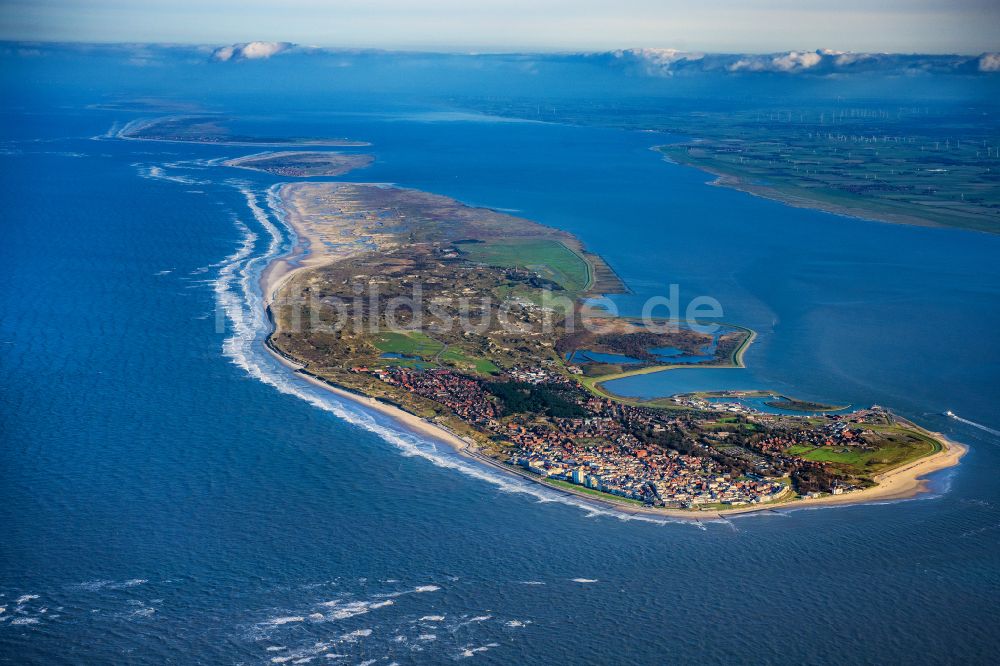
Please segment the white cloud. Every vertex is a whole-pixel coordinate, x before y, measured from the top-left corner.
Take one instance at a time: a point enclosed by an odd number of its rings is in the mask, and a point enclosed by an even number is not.
[[[803,52],[791,51],[787,53],[771,56],[745,56],[729,65],[727,69],[732,72],[796,72],[812,68],[820,64],[824,58],[820,52],[808,51]]]
[[[677,49],[667,48],[638,48],[625,51],[619,51],[615,53],[620,57],[627,54],[648,61],[653,64],[669,66],[672,63],[683,60],[700,60],[704,55],[681,51]]]
[[[800,69],[807,69],[817,65],[822,61],[822,56],[816,52],[798,52],[792,51],[785,55],[776,57],[772,59],[772,64],[774,68],[780,71],[794,71]]]
[[[764,71],[767,69],[764,59],[750,57],[748,58],[741,58],[728,66],[727,69],[732,72],[749,71],[753,72],[760,71]]]
[[[646,73],[652,75],[656,74],[669,76],[671,67],[675,63],[685,61],[694,62],[703,59],[705,54],[681,51],[677,49],[667,48],[635,48],[624,50],[620,50],[612,52],[617,59],[630,59],[640,61],[645,67]]]
[[[839,53],[834,60],[836,66],[841,67],[848,66],[856,63],[874,59],[874,55],[866,53]]]
[[[220,47],[212,52],[212,59],[223,62],[235,60],[266,59],[292,48],[293,44],[286,42],[272,42],[255,41]]]
[[[986,72],[1000,72],[1000,53],[985,53],[979,58],[978,65],[979,71]]]

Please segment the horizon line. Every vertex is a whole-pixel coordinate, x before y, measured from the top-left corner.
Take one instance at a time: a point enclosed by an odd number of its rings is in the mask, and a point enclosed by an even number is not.
[[[100,47],[151,46],[177,48],[199,48],[214,49],[222,47],[257,43],[280,44],[293,48],[318,51],[343,52],[374,52],[477,56],[506,55],[583,55],[641,51],[645,50],[708,55],[770,55],[782,53],[857,54],[895,56],[975,57],[1000,52],[1000,48],[965,52],[949,51],[892,51],[831,49],[827,47],[809,48],[790,48],[775,50],[730,50],[681,49],[661,46],[623,46],[611,48],[569,48],[523,47],[497,48],[466,46],[397,46],[325,45],[307,44],[286,40],[251,40],[231,42],[111,40],[81,41],[71,40],[0,38],[0,45],[92,46]]]

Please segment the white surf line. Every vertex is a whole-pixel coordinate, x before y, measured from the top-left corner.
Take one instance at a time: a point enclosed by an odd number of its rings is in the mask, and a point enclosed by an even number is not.
[[[244,195],[254,220],[270,238],[266,251],[251,257],[257,238],[244,222],[236,222],[244,235],[243,244],[222,266],[215,284],[218,305],[230,322],[232,333],[223,342],[223,353],[252,377],[286,394],[295,396],[351,424],[372,432],[399,449],[404,456],[419,456],[439,467],[455,470],[498,487],[501,491],[527,494],[544,503],[557,502],[583,509],[589,517],[606,516],[625,521],[642,521],[660,525],[683,523],[705,530],[700,521],[656,517],[604,509],[562,493],[550,492],[534,483],[495,473],[463,460],[456,454],[443,453],[433,441],[402,429],[390,427],[381,423],[361,406],[348,401],[342,401],[326,391],[314,387],[292,374],[264,349],[263,342],[270,330],[259,285],[260,274],[272,261],[290,251],[295,232],[284,222],[277,185],[270,187],[266,194],[268,213],[262,208],[257,194],[245,183],[233,181],[233,185]],[[283,235],[271,218],[288,231]]]
[[[162,121],[172,120],[185,117],[175,115],[173,116],[135,119],[124,124],[113,136],[113,138],[123,140],[146,140],[135,136],[134,137],[133,133]]]
[[[119,121],[115,120],[104,134],[96,135],[89,137],[90,140],[99,141],[114,139],[118,139],[120,133],[128,123],[124,125]]]
[[[122,123],[119,121],[114,121],[107,131],[103,134],[90,137],[93,140],[130,140],[134,137],[129,136],[129,132],[136,129],[140,129],[152,123],[156,119],[141,118]]]

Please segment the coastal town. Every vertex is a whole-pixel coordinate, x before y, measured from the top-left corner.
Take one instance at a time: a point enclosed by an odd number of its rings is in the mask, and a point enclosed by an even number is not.
[[[880,406],[851,411],[772,395],[770,411],[757,409],[736,391],[717,396],[691,394],[644,401],[615,396],[605,383],[631,372],[687,365],[733,367],[753,335],[740,327],[716,326],[712,334],[691,326],[653,327],[644,322],[602,314],[581,325],[582,302],[602,289],[625,289],[610,270],[571,239],[527,220],[464,206],[446,198],[381,186],[319,183],[287,186],[283,192],[297,228],[322,240],[323,263],[293,274],[270,309],[276,325],[268,347],[317,380],[424,419],[463,442],[463,450],[489,464],[557,488],[607,502],[665,510],[720,511],[779,504],[798,499],[851,494],[876,486],[878,475],[941,450],[940,442]],[[480,303],[476,326],[468,326],[468,303]],[[562,311],[549,307],[553,293],[563,301]],[[344,312],[354,313],[354,321],[339,321]]]
[[[683,508],[764,504],[779,500],[793,492],[786,479],[825,476],[825,466],[784,454],[788,449],[799,446],[867,449],[874,433],[867,425],[890,422],[892,416],[880,407],[857,411],[846,418],[831,415],[816,427],[804,421],[801,428],[775,427],[790,420],[760,413],[748,413],[744,425],[752,425],[758,434],[744,441],[711,446],[699,445],[693,435],[718,418],[711,413],[637,407],[586,394],[568,377],[550,368],[512,368],[507,381],[527,392],[539,389],[560,394],[580,411],[572,416],[547,417],[537,413],[505,415],[504,404],[489,390],[489,383],[445,369],[417,370],[394,366],[372,369],[362,366],[351,369],[356,373],[368,374],[390,385],[444,405],[463,420],[489,433],[504,454],[499,458],[542,479],[566,483],[653,506]],[[806,492],[843,494],[859,487],[831,475],[824,486]]]

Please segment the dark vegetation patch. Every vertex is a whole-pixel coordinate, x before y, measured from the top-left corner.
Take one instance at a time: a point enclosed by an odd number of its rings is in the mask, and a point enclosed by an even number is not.
[[[535,385],[523,382],[484,382],[484,388],[501,402],[503,416],[522,413],[535,413],[560,418],[582,418],[588,415],[585,409],[573,401],[571,391],[561,387],[542,385]]]

